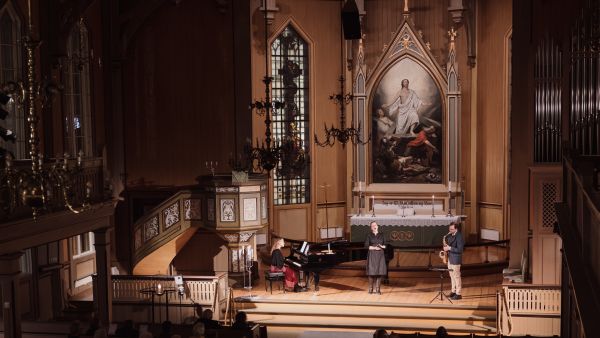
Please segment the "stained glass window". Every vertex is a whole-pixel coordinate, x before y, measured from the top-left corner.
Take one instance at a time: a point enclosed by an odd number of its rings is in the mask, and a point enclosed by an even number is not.
[[[308,45],[290,24],[277,37],[271,45],[271,74],[273,78],[272,87],[272,95],[274,100],[285,103],[285,108],[273,115],[273,138],[276,145],[281,144],[283,140],[290,137],[296,139],[307,155],[309,150],[309,72]],[[274,205],[301,204],[310,202],[310,165],[307,163],[302,170],[297,171],[292,175],[283,175],[275,169],[273,176],[274,188]],[[278,163],[278,168],[281,169],[282,164]]]

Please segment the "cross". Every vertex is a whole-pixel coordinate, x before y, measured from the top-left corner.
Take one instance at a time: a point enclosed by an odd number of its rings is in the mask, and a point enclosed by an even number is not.
[[[451,28],[448,32],[448,36],[450,37],[450,41],[453,42],[455,39],[457,35],[457,33],[455,29],[453,28],[455,27],[451,27]]]

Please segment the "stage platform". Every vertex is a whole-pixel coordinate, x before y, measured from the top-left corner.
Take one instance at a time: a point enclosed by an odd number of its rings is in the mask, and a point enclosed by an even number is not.
[[[495,274],[463,277],[463,300],[451,302],[447,300],[430,302],[437,294],[440,288],[439,277],[414,277],[391,278],[389,284],[381,287],[382,295],[367,294],[368,281],[366,276],[335,276],[329,271],[321,276],[320,291],[311,290],[298,293],[284,292],[274,285],[273,293],[266,291],[263,279],[255,283],[251,291],[239,287],[233,290],[236,301],[236,309],[246,311],[250,320],[279,329],[278,331],[285,332],[284,328],[301,327],[307,330],[319,330],[324,328],[367,331],[384,328],[398,332],[433,332],[438,326],[443,325],[451,332],[461,333],[468,332],[496,334],[496,291],[501,288],[502,280],[501,274]],[[449,293],[450,281],[447,275],[444,279],[444,292]]]

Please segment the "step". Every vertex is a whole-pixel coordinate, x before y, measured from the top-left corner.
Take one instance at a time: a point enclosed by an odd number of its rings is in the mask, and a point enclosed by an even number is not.
[[[245,311],[251,321],[270,326],[281,326],[312,327],[319,328],[328,327],[362,329],[374,329],[384,327],[389,330],[410,330],[420,331],[434,330],[442,324],[453,332],[476,332],[480,333],[495,332],[496,318],[496,311],[494,307],[488,306],[480,306],[440,304],[431,305],[425,304],[381,303],[373,302],[279,300],[255,298],[236,298],[236,309]]]
[[[404,306],[400,307],[385,305],[362,306],[321,304],[318,307],[313,304],[296,304],[274,303],[240,303],[237,309],[243,309],[246,313],[265,314],[311,315],[336,316],[369,317],[394,318],[411,318],[434,319],[494,321],[496,315],[495,310],[463,309],[431,308]]]
[[[445,326],[449,332],[457,332],[490,333],[496,331],[495,322],[475,323],[455,323],[436,320],[419,321],[409,320],[399,320],[399,318],[376,318],[372,317],[359,320],[355,317],[306,316],[270,315],[256,315],[248,314],[248,320],[260,324],[268,326],[285,326],[311,328],[325,327],[330,328],[369,329],[386,328],[386,330],[395,330],[434,331],[441,325]]]

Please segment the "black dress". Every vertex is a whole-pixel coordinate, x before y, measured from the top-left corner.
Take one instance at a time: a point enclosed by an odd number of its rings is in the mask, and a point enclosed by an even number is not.
[[[385,276],[387,273],[387,266],[385,258],[385,254],[384,250],[368,250],[368,254],[366,268],[366,274],[369,276]],[[365,243],[365,248],[369,249],[369,246],[384,245],[386,244],[385,238],[384,234],[380,232],[375,236],[371,231],[367,236]]]

